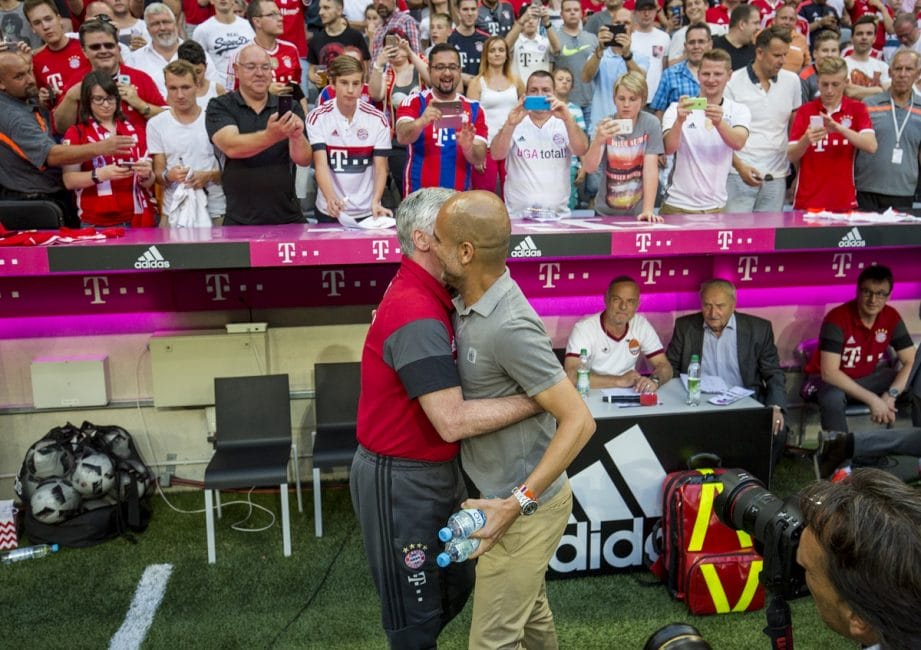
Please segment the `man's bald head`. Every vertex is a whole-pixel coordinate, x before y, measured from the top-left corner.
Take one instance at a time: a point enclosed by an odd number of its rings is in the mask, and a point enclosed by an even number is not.
[[[21,53],[17,50],[5,50],[0,52],[0,90],[12,97],[21,100],[26,100],[37,95],[38,91],[30,61]]]
[[[510,219],[505,204],[496,194],[486,191],[470,191],[456,194],[446,201],[439,213],[439,223],[443,221],[447,235],[454,243],[469,242],[475,247],[477,261],[486,268],[494,266],[504,267],[507,258],[511,231]]]

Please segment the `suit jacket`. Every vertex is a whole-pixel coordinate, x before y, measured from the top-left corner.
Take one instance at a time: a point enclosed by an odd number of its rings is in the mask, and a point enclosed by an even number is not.
[[[766,405],[786,407],[785,376],[780,366],[771,323],[767,320],[735,311],[739,370],[746,388],[755,391],[757,399]],[[693,353],[702,356],[704,328],[703,314],[698,312],[678,318],[675,323],[674,332],[666,353],[676,377],[682,372],[686,373]]]

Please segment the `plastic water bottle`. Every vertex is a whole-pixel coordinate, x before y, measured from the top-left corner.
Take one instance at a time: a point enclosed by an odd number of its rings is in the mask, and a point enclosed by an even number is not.
[[[696,406],[700,404],[701,396],[701,369],[699,356],[695,354],[691,358],[690,364],[688,368],[688,392],[687,405]]]
[[[477,538],[471,538],[469,539],[453,539],[446,544],[445,551],[436,556],[436,562],[439,567],[445,568],[453,562],[465,562],[478,547],[481,541]]]
[[[584,398],[588,396],[590,388],[590,376],[589,357],[587,349],[581,348],[579,358],[580,362],[577,371],[577,381],[576,385],[578,393]]]
[[[3,554],[0,558],[4,564],[10,564],[18,561],[41,558],[49,555],[53,553],[58,552],[59,548],[58,544],[41,544],[37,545],[15,549]]]
[[[443,542],[448,542],[453,539],[463,539],[468,537],[474,532],[484,526],[486,522],[486,517],[484,511],[477,509],[463,509],[451,515],[446,526],[440,529],[438,533],[439,539]]]

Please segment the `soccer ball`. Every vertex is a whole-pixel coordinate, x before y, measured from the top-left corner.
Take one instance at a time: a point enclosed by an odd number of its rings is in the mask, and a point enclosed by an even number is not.
[[[74,464],[73,454],[68,446],[54,440],[42,440],[29,449],[26,455],[25,464],[29,473],[39,480],[54,478],[58,477],[62,478],[67,476],[73,468]]]
[[[153,479],[149,474],[147,468],[140,462],[133,460],[119,462],[118,469],[118,478],[110,491],[110,495],[118,500],[123,501],[128,498],[128,488],[132,481],[136,482],[137,488],[138,498],[143,498],[147,493],[152,484]]]
[[[123,428],[114,426],[112,427],[105,427],[106,431],[102,435],[102,439],[107,446],[109,451],[121,460],[125,460],[131,457],[132,453],[131,448],[131,443],[129,434]]]
[[[16,478],[14,484],[14,490],[23,504],[28,504],[32,495],[43,479],[37,478],[24,469],[22,469]]]
[[[81,497],[71,482],[65,479],[52,479],[43,482],[36,488],[30,500],[30,508],[33,516],[39,521],[46,524],[56,524],[75,514],[80,504]]]
[[[71,478],[73,485],[82,496],[95,497],[101,496],[110,490],[114,484],[115,478],[114,466],[110,457],[105,454],[97,452],[92,452],[82,457],[76,462]]]

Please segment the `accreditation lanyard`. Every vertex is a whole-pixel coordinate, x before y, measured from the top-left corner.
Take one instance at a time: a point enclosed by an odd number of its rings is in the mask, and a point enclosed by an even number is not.
[[[896,118],[896,104],[890,95],[891,114],[895,133],[895,144],[892,153],[892,164],[900,165],[902,163],[903,153],[900,144],[901,136],[912,113],[913,105],[913,95],[910,99],[910,103],[901,125],[898,125]]]

